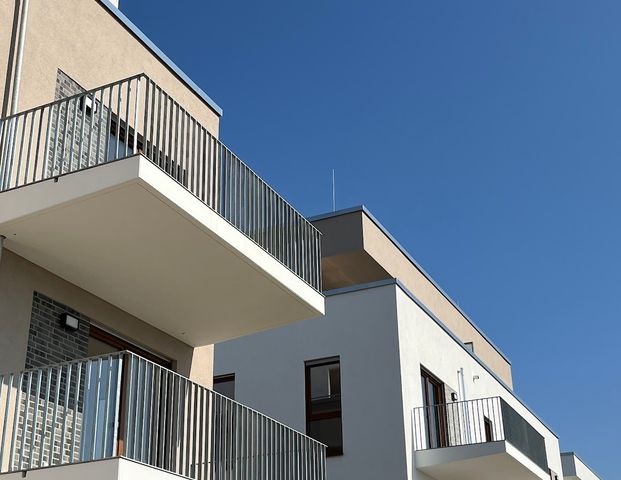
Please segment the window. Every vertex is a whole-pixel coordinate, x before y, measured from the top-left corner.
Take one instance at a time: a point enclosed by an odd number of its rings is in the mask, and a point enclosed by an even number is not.
[[[311,437],[327,445],[327,456],[343,455],[341,403],[340,362],[338,357],[325,359],[306,362],[305,367],[306,395],[306,412],[307,434]]]
[[[484,421],[485,441],[488,442],[492,442],[494,441],[493,434],[493,424],[491,420],[487,417],[484,417]]]
[[[472,353],[475,353],[474,349],[474,345],[473,342],[465,342],[464,344],[467,349],[468,350]]]
[[[213,390],[233,400],[235,399],[235,374],[227,374],[223,375],[215,376],[213,382]]]
[[[173,369],[172,361],[140,347],[129,341],[92,324],[91,323],[89,333],[89,341],[88,350],[89,356],[94,356],[103,355],[126,350],[136,354],[167,369]]]
[[[444,393],[444,385],[439,379],[423,368],[421,372],[422,393],[423,397],[423,404],[426,409],[426,418],[427,436],[429,443],[429,448],[439,448],[448,446],[446,422],[446,409]]]

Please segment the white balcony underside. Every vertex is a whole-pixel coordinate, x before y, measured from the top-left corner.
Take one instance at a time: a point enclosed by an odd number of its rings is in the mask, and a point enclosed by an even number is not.
[[[25,477],[31,480],[132,480],[140,479],[149,480],[177,480],[183,477],[123,458],[107,459],[74,464],[40,468],[28,471],[24,476],[21,471],[9,473],[0,474],[1,480],[21,479]]]
[[[6,247],[33,262],[183,341],[194,346],[204,345],[287,324],[322,314],[324,310],[323,296],[145,158],[139,155],[82,171],[5,192],[0,194],[0,234],[7,236]]]
[[[415,465],[417,469],[437,480],[496,480],[500,479],[523,480],[549,480],[549,475],[509,443],[505,441],[499,441],[472,445],[451,447],[419,451],[415,453]]]

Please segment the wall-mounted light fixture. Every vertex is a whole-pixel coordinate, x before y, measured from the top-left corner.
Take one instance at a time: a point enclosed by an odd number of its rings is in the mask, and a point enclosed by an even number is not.
[[[63,313],[60,317],[62,326],[69,330],[73,331],[77,331],[79,328],[79,319],[67,313]]]
[[[474,382],[480,379],[479,375],[474,375],[473,378],[473,382]]]

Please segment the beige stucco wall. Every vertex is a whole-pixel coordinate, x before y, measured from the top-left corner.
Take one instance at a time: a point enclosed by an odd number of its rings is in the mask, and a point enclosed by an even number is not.
[[[157,57],[153,54],[104,7],[97,0],[30,0],[19,103],[19,111],[54,101],[57,70],[61,69],[83,87],[89,89],[144,72],[149,76],[175,99],[206,128],[214,135],[218,135],[219,117],[200,97],[189,88]],[[16,0],[3,0],[0,4],[0,80],[3,90]]]
[[[208,387],[212,387],[213,367],[213,347],[209,346],[195,349],[97,297],[17,255],[5,248],[0,259],[0,372],[16,372],[24,369],[30,324],[33,292],[38,291],[62,303],[70,306],[99,324],[154,352],[171,359],[177,372]]]
[[[512,387],[511,365],[453,304],[443,294],[434,284],[375,223],[363,210],[357,210],[352,212],[322,219],[314,222],[315,226],[322,231],[322,261],[324,289],[329,290],[391,278],[396,278],[434,313],[459,338],[464,342],[472,342],[476,354],[504,381]]]

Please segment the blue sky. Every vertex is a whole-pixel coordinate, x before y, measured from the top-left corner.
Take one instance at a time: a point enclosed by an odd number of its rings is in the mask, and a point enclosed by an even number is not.
[[[621,477],[617,435],[621,425],[621,378],[619,357],[621,262],[621,231],[619,213],[621,198],[621,3],[617,1],[533,0],[420,1],[316,0],[312,2],[229,0],[222,2],[203,1],[121,0],[122,10],[224,109],[220,137],[302,212],[310,216],[331,209],[331,168],[336,168],[338,209],[364,203],[512,360],[516,390],[560,436],[563,450],[575,450],[605,478]]]

